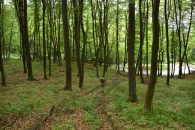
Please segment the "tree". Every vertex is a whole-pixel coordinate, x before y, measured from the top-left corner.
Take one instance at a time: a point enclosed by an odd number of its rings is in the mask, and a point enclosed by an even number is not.
[[[49,72],[49,76],[51,76],[51,70],[52,68],[51,63],[52,57],[51,59],[52,47],[52,42],[54,41],[53,30],[53,14],[52,1],[47,1],[49,2],[48,17],[50,29],[50,36],[49,40],[50,38],[49,42],[48,53],[49,67],[48,65]]]
[[[79,10],[80,16],[79,14],[80,18],[79,17],[80,21],[80,26],[82,31],[83,41],[83,46],[81,60],[81,67],[79,81],[79,87],[82,88],[83,87],[84,73],[84,67],[85,57],[85,53],[87,41],[86,30],[85,32],[83,21],[83,0],[79,0]]]
[[[145,100],[145,109],[149,111],[153,110],[152,109],[152,102],[155,88],[157,73],[157,61],[158,57],[159,41],[159,8],[160,0],[153,0],[153,7],[152,14],[153,30],[153,37],[152,50],[151,63],[151,67],[150,78],[149,80],[147,92]]]
[[[138,63],[139,69],[138,70],[140,73],[140,77],[141,83],[144,83],[143,73],[142,62],[143,48],[144,37],[143,34],[144,33],[143,28],[143,18],[142,14],[143,16],[142,11],[142,0],[139,0],[139,8],[140,22],[140,41],[139,54]]]
[[[28,72],[28,80],[34,80],[32,70],[32,65],[31,60],[30,49],[28,33],[28,29],[27,14],[27,0],[15,0],[14,2],[17,15],[19,24],[20,26],[20,32],[22,36],[22,44],[24,56],[27,66]]]
[[[176,20],[177,32],[179,44],[179,73],[178,78],[181,79],[182,73],[182,53],[181,55],[182,51],[182,47],[181,34],[181,16],[182,18],[181,13],[181,1],[179,0],[178,1],[179,14],[178,16],[177,9],[177,5],[176,0],[174,0],[174,4],[175,16]]]
[[[169,35],[168,24],[170,23],[168,23],[167,8],[167,0],[165,0],[164,7],[165,22],[166,32],[166,48],[167,62],[167,85],[169,85],[170,75],[170,65],[169,50]]]
[[[33,51],[34,49],[33,55],[33,59],[34,61],[37,57],[37,60],[40,60],[41,59],[40,50],[41,52],[40,43],[40,24],[39,20],[40,22],[39,13],[40,15],[39,2],[40,4],[39,0],[35,0],[33,1],[34,3],[34,44]]]
[[[121,72],[120,71],[120,63],[119,48],[119,0],[117,0],[117,4],[116,17],[116,61],[117,73]]]
[[[6,86],[5,74],[4,69],[3,56],[2,52],[3,48],[2,43],[2,29],[3,27],[1,23],[3,21],[0,21],[0,68],[2,79],[2,86]],[[2,6],[3,0],[0,0],[0,20],[2,16],[3,18],[2,13]]]
[[[65,57],[66,73],[66,81],[65,88],[63,89],[68,90],[72,90],[72,80],[71,65],[71,52],[69,40],[69,28],[68,13],[67,4],[67,0],[62,0],[62,14],[63,22],[64,38],[64,45]]]
[[[131,0],[129,3],[129,15],[128,32],[128,72],[129,88],[129,99],[131,102],[135,102],[137,101],[136,88],[136,83],[135,66],[135,57],[134,59],[135,53],[134,54],[135,50],[135,0]]]
[[[74,35],[76,47],[76,55],[78,70],[78,75],[80,78],[81,70],[81,66],[80,51],[80,27],[79,12],[79,8],[78,4],[76,0],[71,1],[73,2],[74,12]]]
[[[43,65],[44,75],[44,79],[47,79],[46,68],[46,47],[45,34],[45,15],[46,5],[45,0],[42,0],[43,8]]]
[[[193,3],[191,3],[190,19],[189,26],[187,32],[186,40],[184,37],[184,33],[183,32],[183,37],[184,41],[183,39],[184,45],[184,51],[182,57],[182,65],[184,61],[184,57],[185,58],[188,68],[190,74],[190,72],[187,58],[187,53],[188,45],[189,37],[191,29],[192,20],[193,16]]]
[[[146,74],[148,77],[148,26],[149,12],[149,4],[148,0],[146,2],[147,6],[146,4],[147,9],[146,14]]]

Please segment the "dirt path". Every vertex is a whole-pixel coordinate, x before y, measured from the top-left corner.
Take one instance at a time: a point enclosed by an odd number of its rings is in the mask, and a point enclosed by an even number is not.
[[[98,93],[99,97],[99,104],[96,109],[96,110],[98,114],[98,118],[100,119],[101,123],[99,129],[100,130],[116,130],[117,128],[116,129],[115,124],[111,117],[111,115],[109,115],[109,112],[107,108],[109,101],[108,97],[107,96],[107,95],[110,91],[114,89],[115,91],[117,87],[116,88],[117,84],[121,83],[117,80],[115,80],[110,82],[112,83],[106,86],[107,87],[102,87],[100,92]]]

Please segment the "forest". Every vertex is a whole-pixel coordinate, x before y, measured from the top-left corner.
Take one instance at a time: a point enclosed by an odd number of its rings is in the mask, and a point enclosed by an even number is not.
[[[195,129],[195,13],[195,0],[0,0],[0,130],[110,130],[175,129],[183,130],[188,129]]]

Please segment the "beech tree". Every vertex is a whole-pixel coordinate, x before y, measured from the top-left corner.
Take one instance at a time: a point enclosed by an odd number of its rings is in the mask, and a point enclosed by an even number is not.
[[[141,84],[142,83],[144,83],[143,73],[142,62],[143,48],[144,39],[144,35],[142,34],[144,34],[143,25],[143,20],[142,5],[142,0],[139,0],[139,10],[140,24],[140,45],[139,49],[138,62],[138,71],[140,75]]]
[[[3,16],[2,13],[2,8],[3,0],[0,0],[0,68],[2,80],[2,86],[6,86],[5,74],[4,69],[3,55],[2,52],[3,48],[2,41],[2,29],[3,27],[1,22],[3,21],[1,20]]]
[[[137,101],[136,88],[136,83],[135,66],[135,57],[134,59],[135,55],[135,0],[131,0],[130,2],[129,0],[129,14],[128,31],[128,72],[129,88],[129,99],[131,102],[135,102]]]
[[[45,17],[46,3],[45,2],[47,1],[43,0],[42,0],[43,8],[43,65],[44,75],[44,79],[47,79],[46,68],[46,46],[45,33]]]
[[[159,8],[160,0],[153,0],[153,6],[152,15],[153,31],[153,37],[152,48],[151,65],[151,69],[150,76],[149,80],[148,87],[145,100],[145,109],[149,111],[153,110],[152,109],[152,102],[155,88],[157,73],[157,61],[158,57],[159,41]]]
[[[71,65],[71,52],[69,38],[69,28],[68,13],[67,4],[67,0],[62,0],[62,14],[63,22],[64,38],[64,44],[65,58],[66,74],[66,81],[65,88],[63,89],[68,90],[72,90],[72,80]]]
[[[165,22],[166,30],[166,46],[167,60],[167,85],[169,85],[170,73],[170,65],[169,50],[169,32],[168,23],[169,25],[168,20],[169,20],[167,14],[167,0],[165,0],[164,7]],[[168,2],[169,4],[169,1]]]
[[[148,50],[149,52],[148,47],[148,42],[149,44],[148,35],[148,26],[149,12],[149,1],[147,0],[146,3],[146,9],[147,7],[146,16],[146,75],[149,76],[148,71],[148,63],[149,65],[148,61],[149,63],[148,56]]]
[[[120,71],[120,60],[119,55],[120,57],[119,52],[119,0],[117,0],[117,4],[116,15],[116,63],[117,73],[121,72]]]
[[[30,49],[28,33],[28,29],[27,14],[27,0],[14,0],[14,3],[18,19],[18,20],[20,27],[20,31],[22,38],[22,44],[24,56],[27,67],[28,71],[28,80],[34,80],[32,70],[32,65],[31,60]]]

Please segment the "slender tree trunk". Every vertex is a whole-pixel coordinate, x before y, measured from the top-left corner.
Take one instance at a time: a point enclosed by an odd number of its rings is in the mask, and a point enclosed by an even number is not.
[[[153,31],[153,40],[152,49],[151,66],[150,78],[149,80],[147,92],[145,102],[145,108],[147,111],[151,111],[152,109],[152,102],[155,88],[157,73],[157,64],[159,44],[159,10],[160,0],[153,0],[154,3],[152,12]]]
[[[181,4],[178,4],[179,11],[179,21],[178,18],[177,9],[176,0],[174,0],[175,12],[176,24],[177,28],[177,32],[179,43],[179,73],[178,78],[181,79],[182,73],[182,58],[181,54],[182,48],[181,33]],[[178,3],[179,3],[182,1],[178,0]]]
[[[42,0],[43,8],[43,65],[44,75],[44,79],[47,80],[46,67],[46,47],[45,34],[45,15],[46,5],[45,0]]]
[[[76,46],[76,54],[77,60],[78,72],[78,76],[80,77],[81,71],[81,67],[80,52],[80,23],[78,13],[79,15],[78,7],[79,9],[78,4],[76,0],[73,0],[74,14],[74,34]]]
[[[2,26],[1,30],[2,28],[1,32],[2,42],[2,55],[3,59],[6,59],[6,47],[5,43],[4,30],[4,15],[3,17],[4,13],[4,0],[1,0],[1,14],[2,16],[0,20],[2,21],[0,26]]]
[[[124,53],[125,57],[124,55],[123,68],[124,73],[125,72],[125,68],[127,61],[127,41],[128,37],[127,39],[128,31],[128,21],[127,14],[125,15],[126,23],[126,29],[127,31],[125,35],[125,55]]]
[[[57,45],[58,54],[59,66],[62,65],[62,61],[61,50],[61,23],[60,25],[61,19],[61,9],[59,6],[58,20],[58,47]],[[69,40],[70,43],[69,43],[71,46],[71,41]],[[70,28],[69,31],[70,33]]]
[[[25,59],[28,71],[28,80],[34,80],[32,71],[32,67],[30,51],[29,39],[28,35],[28,31],[27,14],[27,0],[22,1],[16,0],[14,2],[18,19],[20,26],[20,33],[22,34],[23,52],[25,55]]]
[[[83,0],[79,0],[79,10],[80,16],[79,14],[80,18],[80,23],[81,27],[80,25],[82,31],[83,39],[83,47],[82,51],[81,64],[80,81],[79,79],[79,88],[82,88],[83,87],[84,73],[84,64],[85,60],[84,62],[85,57],[85,53],[87,40],[86,31],[84,30],[83,17]]]
[[[71,50],[69,40],[69,28],[68,13],[67,4],[67,0],[62,0],[62,14],[63,22],[64,38],[64,44],[65,58],[66,74],[66,81],[65,88],[63,89],[68,90],[72,90],[72,79],[71,64]]]
[[[95,22],[94,22],[96,15],[94,11],[93,0],[90,0],[91,7],[91,11],[92,23],[92,27],[93,41],[94,49],[95,55],[96,57],[96,55],[97,51],[96,53],[97,49],[96,44],[95,29]]]
[[[190,21],[187,33],[186,40],[184,40],[184,52],[182,56],[182,65],[183,63],[183,62],[186,56],[186,61],[187,59],[187,53],[188,45],[189,37],[191,29],[192,20],[193,16],[193,4],[191,4],[191,8],[190,17]],[[184,35],[184,34],[183,33],[183,35]],[[184,37],[184,39],[185,39],[185,38]],[[188,64],[188,63],[187,62],[187,64]],[[184,70],[184,72],[185,72],[185,71]]]
[[[138,66],[139,66],[140,77],[141,83],[144,83],[143,73],[142,62],[143,48],[143,23],[142,8],[142,0],[139,0],[139,8],[140,22],[140,41],[139,56],[139,62]]]
[[[4,68],[4,64],[2,50],[3,50],[2,41],[2,29],[3,27],[1,23],[2,22],[4,21],[0,21],[0,68],[2,80],[2,86],[6,86],[6,82]],[[2,2],[4,1],[0,1],[0,18],[1,20],[3,16],[2,13]]]
[[[136,82],[135,65],[135,0],[133,0],[129,2],[129,16],[128,33],[128,72],[129,88],[129,100],[132,102],[137,102],[136,87]]]
[[[13,23],[12,23],[10,35],[9,42],[8,54],[8,58],[10,58],[11,50],[12,46],[12,42],[13,32]]]
[[[166,48],[167,62],[167,85],[171,84],[169,83],[170,81],[170,65],[169,50],[169,33],[168,26],[169,22],[168,24],[167,10],[167,0],[165,0],[164,7],[165,20],[166,32]]]
[[[52,3],[53,2],[49,1],[49,7],[48,11],[49,11],[48,15],[50,30],[50,38],[49,47],[48,54],[49,66],[48,70],[49,68],[49,75],[50,77],[52,75],[51,68],[52,70],[51,61],[52,55],[51,57],[52,53],[52,42],[54,41],[53,38],[53,25],[52,27],[53,21],[52,23],[53,19],[52,8]]]
[[[148,73],[148,61],[149,63],[148,56],[148,41],[149,43],[148,38],[148,25],[149,11],[149,4],[148,0],[147,1],[146,5],[147,4],[146,20],[146,75],[149,76]]]
[[[23,33],[25,40],[25,45],[26,59],[28,71],[28,80],[34,80],[32,70],[32,65],[31,61],[32,63],[30,52],[30,48],[28,35],[28,31],[27,16],[27,0],[24,0],[24,20],[23,18],[24,22],[23,25],[24,25],[23,29],[25,30],[23,31],[24,35]]]
[[[109,49],[108,44],[108,0],[105,0],[104,3],[104,39],[105,37],[104,44],[104,68],[102,77],[105,77],[105,73],[107,72],[108,64],[108,49],[109,51],[108,47]]]
[[[120,64],[119,51],[119,0],[117,0],[117,5],[116,18],[116,59],[117,73],[121,72],[120,71]]]
[[[171,73],[171,77],[175,76],[173,75],[174,71],[174,59],[175,55],[174,57],[175,47],[175,38],[174,27],[174,23],[173,25],[174,21],[174,14],[173,12],[172,19],[172,32],[171,37],[172,35],[171,49],[171,53],[172,61],[171,59],[172,63],[170,64],[172,64]]]
[[[20,36],[20,40],[21,44],[20,42],[21,46],[22,57],[23,65],[23,72],[26,73],[27,73],[26,63],[25,56],[24,42],[24,40],[22,39],[25,39],[21,37],[23,37],[21,33]]]

